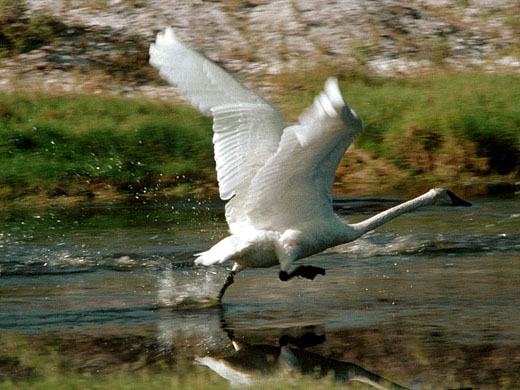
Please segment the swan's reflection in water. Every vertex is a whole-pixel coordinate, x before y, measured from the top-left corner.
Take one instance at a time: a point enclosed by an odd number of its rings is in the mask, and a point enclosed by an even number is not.
[[[363,368],[355,364],[327,358],[315,353],[307,351],[306,348],[325,342],[325,336],[310,332],[306,329],[284,329],[282,333],[292,334],[280,336],[277,345],[259,342],[248,342],[244,339],[261,339],[264,332],[255,333],[253,329],[248,329],[247,336],[235,337],[234,331],[226,325],[226,310],[224,306],[213,307],[187,307],[180,308],[161,308],[162,318],[158,324],[158,339],[164,353],[179,347],[177,343],[181,340],[185,343],[183,347],[198,351],[195,361],[199,364],[206,366],[222,377],[229,381],[232,387],[241,387],[266,383],[272,380],[283,380],[293,376],[310,375],[311,379],[321,380],[326,377],[340,383],[361,382],[370,385],[370,388],[396,390],[405,388]],[[291,336],[300,332],[301,336]],[[276,333],[281,333],[279,328]]]
[[[227,270],[210,270],[211,274],[205,278],[195,274],[201,270],[190,268],[164,271],[158,285],[158,301],[157,340],[162,354],[177,356],[183,354],[199,364],[207,367],[230,382],[231,386],[243,388],[250,384],[256,387],[274,381],[278,384],[302,377],[306,386],[309,381],[332,381],[336,383],[352,385],[361,382],[363,387],[369,389],[407,389],[397,382],[405,380],[414,388],[433,388],[427,384],[436,382],[414,377],[420,371],[410,370],[410,358],[401,378],[385,378],[390,371],[394,377],[399,371],[399,367],[391,366],[383,376],[366,369],[352,362],[338,360],[315,352],[319,351],[345,349],[345,343],[338,340],[338,331],[330,333],[331,340],[327,342],[324,323],[320,319],[306,318],[304,322],[296,309],[289,313],[269,306],[280,317],[274,324],[265,318],[273,318],[273,312],[267,313],[264,304],[230,304],[218,305],[204,298],[212,287],[207,285],[208,291],[200,290],[198,304],[184,298],[197,289],[193,280],[213,281],[213,286],[218,287],[227,274]],[[385,361],[398,362],[402,359],[406,362],[406,356],[400,356],[403,350],[397,349],[389,353]],[[355,350],[362,348],[362,342],[371,342],[361,334],[354,337]],[[387,340],[373,340],[378,345],[396,339],[391,337]],[[381,357],[373,366],[381,367]],[[364,357],[363,366],[369,362]],[[367,345],[368,350],[374,346]]]
[[[257,344],[255,345],[233,342],[235,351],[226,356],[218,357],[209,356],[197,357],[196,361],[208,367],[222,377],[228,380],[233,387],[256,384],[268,381],[272,378],[281,378],[288,376],[310,375],[313,379],[320,379],[326,377],[340,383],[359,382],[367,384],[376,389],[384,389],[401,390],[405,388],[363,368],[355,364],[327,358],[315,353],[309,352],[300,347],[301,337],[292,340],[288,337],[281,337],[279,346]],[[320,337],[312,333],[306,333],[302,338],[312,339],[324,341],[324,336]],[[293,341],[295,345],[291,347]]]

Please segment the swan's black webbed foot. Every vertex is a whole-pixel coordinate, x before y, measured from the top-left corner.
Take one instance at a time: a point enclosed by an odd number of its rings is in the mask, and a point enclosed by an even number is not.
[[[301,277],[312,280],[318,275],[325,275],[325,269],[319,267],[302,265],[296,268],[296,269],[289,273],[285,271],[279,271],[279,277],[281,281],[285,281],[289,280],[294,277]]]
[[[325,269],[319,267],[311,266],[300,266],[293,271],[295,275],[301,277],[312,280],[318,275],[325,275]]]

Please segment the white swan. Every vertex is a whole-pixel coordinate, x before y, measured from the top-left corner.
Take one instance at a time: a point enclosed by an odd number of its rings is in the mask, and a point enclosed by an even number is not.
[[[295,276],[313,279],[316,275],[325,273],[323,269],[311,266],[291,267],[294,261],[320,252],[327,248],[352,241],[369,231],[408,211],[442,200],[459,205],[470,205],[446,189],[432,189],[423,195],[392,208],[362,222],[354,224],[344,223],[334,214],[332,204],[332,187],[336,169],[346,149],[363,129],[361,120],[343,99],[336,79],[331,78],[326,82],[324,90],[303,113],[296,124],[286,127],[282,114],[265,100],[242,85],[226,71],[196,51],[189,48],[169,28],[163,33],[159,33],[155,43],[150,46],[150,63],[160,71],[160,75],[174,85],[192,105],[205,114],[213,115],[213,140],[220,197],[226,201],[226,218],[231,234],[197,257],[196,264],[209,265],[231,261],[235,264],[219,294],[219,301],[237,272],[246,267],[269,267],[280,264],[280,280],[287,280]]]

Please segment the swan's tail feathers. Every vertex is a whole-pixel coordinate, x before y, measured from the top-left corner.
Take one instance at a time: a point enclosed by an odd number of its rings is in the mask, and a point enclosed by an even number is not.
[[[235,237],[229,236],[220,241],[208,250],[200,253],[196,254],[197,258],[195,261],[195,265],[202,265],[206,266],[223,263],[230,259],[234,252],[235,246]]]
[[[209,249],[209,250],[195,254],[196,257],[195,264],[198,265],[210,266],[211,265],[223,263],[225,260],[224,261],[216,250],[215,252],[215,247],[213,247]]]

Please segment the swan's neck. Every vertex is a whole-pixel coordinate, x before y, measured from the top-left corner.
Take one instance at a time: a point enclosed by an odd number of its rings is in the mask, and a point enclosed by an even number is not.
[[[439,194],[439,190],[433,189],[418,197],[398,205],[382,212],[361,222],[349,225],[355,234],[355,239],[370,231],[407,212],[412,211],[422,206],[425,206],[433,203]],[[352,241],[352,237],[351,239],[348,241]]]

